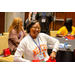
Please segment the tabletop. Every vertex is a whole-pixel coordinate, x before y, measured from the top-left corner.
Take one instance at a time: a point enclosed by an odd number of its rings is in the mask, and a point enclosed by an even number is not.
[[[68,40],[68,48],[71,50],[67,50],[68,51],[74,51],[75,45],[75,40]],[[53,37],[59,40],[61,45],[61,43],[64,44],[64,40],[66,39],[59,37]],[[61,50],[65,51],[67,51],[64,49],[66,48],[62,47],[64,48],[59,48],[59,50],[60,50],[63,51]],[[48,44],[48,49],[51,49],[51,46],[50,48]]]
[[[75,45],[75,40],[69,40],[68,38],[68,45],[72,45],[70,46],[67,47],[72,51],[74,51]],[[64,45],[64,41],[65,39],[64,38],[54,37],[60,41],[60,43],[63,43]],[[61,49],[60,48],[60,50],[61,50]],[[63,48],[63,50],[64,50],[64,49]]]
[[[74,58],[75,55],[74,54],[75,50],[74,52],[75,44],[75,40],[68,40],[68,45],[72,45],[67,47],[71,50],[65,50],[65,48],[59,48],[59,50],[57,52],[56,57],[56,61],[59,62],[74,62],[75,60],[75,56]],[[60,41],[60,43],[63,43],[64,45],[64,41],[65,39],[64,38],[54,37]],[[52,51],[52,50],[51,46],[50,48],[48,44],[48,48],[47,52],[48,50],[48,55],[50,55]]]

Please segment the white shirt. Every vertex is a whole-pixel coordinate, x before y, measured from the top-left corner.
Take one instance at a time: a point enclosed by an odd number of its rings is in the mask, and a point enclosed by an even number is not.
[[[19,62],[17,61],[22,62],[30,62],[35,59],[37,59],[40,53],[40,51],[36,44],[35,44],[33,40],[30,36],[29,34],[21,40],[20,44],[19,44],[14,56],[14,61],[15,61]],[[53,51],[57,52],[57,51],[59,47],[59,41],[56,39],[44,33],[39,33],[38,37],[39,36],[40,46],[42,55],[43,54],[45,62],[47,59],[48,61],[49,56],[47,52],[47,44],[51,44],[54,45]],[[36,39],[38,38],[34,39],[37,44],[39,45],[38,43],[38,39]],[[22,58],[23,52],[24,54],[24,58]]]

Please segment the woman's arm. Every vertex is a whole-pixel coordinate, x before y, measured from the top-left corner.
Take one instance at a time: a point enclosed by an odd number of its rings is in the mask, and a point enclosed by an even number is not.
[[[67,30],[65,26],[64,26],[60,28],[56,34],[56,37],[65,37],[67,34],[66,35],[67,31]]]
[[[24,38],[26,36],[27,34],[23,28],[22,29]]]
[[[54,46],[51,54],[50,55],[52,60],[56,58],[56,54],[59,48],[59,42],[60,44],[59,40],[58,40],[54,38],[54,40],[52,37],[53,42],[52,40]],[[54,42],[55,42],[55,43],[54,44]]]
[[[18,47],[18,45],[23,38],[22,36],[19,40],[18,38],[18,34],[19,35],[14,28],[9,34],[9,38],[12,42],[13,40],[13,44],[14,42]]]
[[[29,22],[31,19],[31,17],[32,13],[30,11],[28,16]]]
[[[65,37],[67,35],[56,34],[56,37]]]
[[[57,39],[45,34],[45,36],[44,36],[47,41],[48,44],[53,45],[54,45],[52,52],[50,55],[52,60],[53,59],[56,57],[56,53],[59,49],[59,45],[60,43],[58,39],[57,41]]]

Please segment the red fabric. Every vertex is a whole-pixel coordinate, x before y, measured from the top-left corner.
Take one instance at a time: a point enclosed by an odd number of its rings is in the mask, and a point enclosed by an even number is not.
[[[32,60],[32,62],[40,62],[39,59],[37,60]]]
[[[74,36],[67,36],[66,35],[67,39],[74,40]]]
[[[33,12],[36,13],[38,12]]]
[[[56,62],[56,59],[53,59],[52,61],[51,57],[51,55],[48,60],[45,62]],[[32,60],[32,62],[40,62],[39,59],[37,60]]]
[[[51,55],[48,60],[45,62],[56,62],[56,59],[53,59],[52,61],[51,57]]]
[[[3,50],[4,56],[5,57],[11,55],[9,48]]]

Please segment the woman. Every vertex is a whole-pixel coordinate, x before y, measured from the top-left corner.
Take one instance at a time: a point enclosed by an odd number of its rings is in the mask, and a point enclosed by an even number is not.
[[[14,18],[12,23],[10,27],[9,28],[8,32],[9,32],[8,45],[11,52],[11,54],[15,54],[14,53],[16,50],[21,40],[27,35],[24,30],[22,26],[23,25],[22,20],[20,17],[15,17],[17,18]]]
[[[47,61],[49,57],[47,53],[47,44],[53,44],[54,46],[53,50],[50,56],[51,56],[51,59],[54,59],[56,55],[56,53],[58,49],[59,45],[59,41],[56,39],[52,37],[51,37],[48,35],[44,33],[40,33],[41,28],[38,21],[34,20],[36,21],[30,21],[28,25],[27,26],[27,33],[30,33],[25,37],[23,38],[18,47],[15,53],[14,57],[14,61],[21,62],[30,62],[34,60],[39,60],[40,62],[43,61]],[[22,58],[23,52],[24,54],[24,58]]]
[[[64,25],[62,25],[64,26],[60,28],[57,33],[56,36],[59,37],[71,36],[75,36],[75,27],[73,26],[73,22],[71,18],[67,18],[65,21]]]

